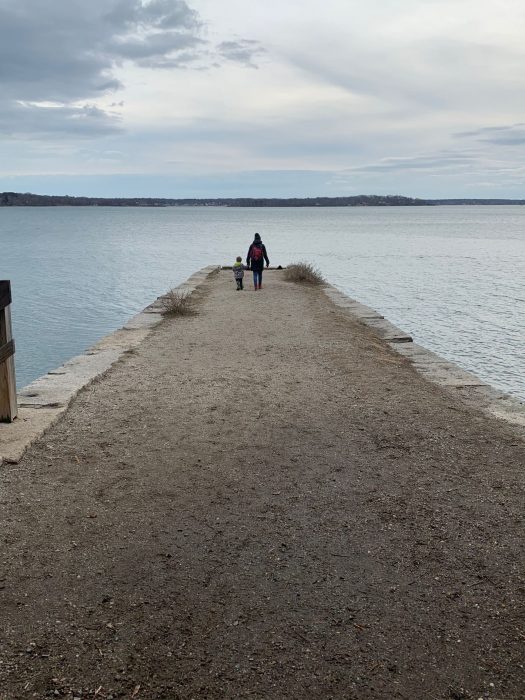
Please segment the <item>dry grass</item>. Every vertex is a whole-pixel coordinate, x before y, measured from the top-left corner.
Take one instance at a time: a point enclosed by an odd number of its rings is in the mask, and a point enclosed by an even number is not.
[[[191,293],[186,291],[170,290],[167,294],[163,296],[161,300],[163,309],[161,314],[169,316],[183,316],[194,315],[196,311]]]
[[[284,271],[284,277],[286,281],[311,285],[324,285],[326,282],[322,275],[311,263],[300,262],[298,263],[294,263],[286,267]]]

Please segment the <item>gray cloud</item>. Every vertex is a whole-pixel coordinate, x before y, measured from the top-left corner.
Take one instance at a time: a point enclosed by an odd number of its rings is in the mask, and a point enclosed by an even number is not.
[[[525,144],[525,123],[518,123],[511,125],[485,127],[475,130],[456,133],[454,136],[458,138],[473,138],[480,142],[498,145],[509,145],[513,146],[518,145]]]
[[[46,4],[38,0],[4,0],[0,8],[0,80],[3,86],[0,101],[0,129],[4,135],[76,132],[81,136],[110,133],[119,129],[116,114],[77,104],[91,101],[123,87],[115,75],[115,69],[126,62],[149,68],[169,69],[194,65],[199,68],[216,63],[216,56],[246,64],[258,49],[249,42],[234,42],[238,47],[221,47],[214,52],[202,36],[203,25],[197,13],[183,0],[67,0],[47,0]]]
[[[163,59],[169,58],[175,65],[180,56],[180,52],[204,43],[202,40],[188,33],[171,30],[146,36],[118,37],[112,40],[111,50],[121,58],[132,60],[140,65],[144,59],[149,60],[154,58]]]
[[[217,47],[219,54],[223,57],[229,60],[238,62],[249,66],[256,67],[254,60],[257,56],[261,55],[264,51],[259,42],[251,40],[237,40],[235,41],[222,41]]]
[[[338,180],[354,183],[360,178],[380,183],[391,183],[393,177],[397,183],[406,183],[412,189],[405,191],[420,192],[421,183],[433,182],[430,189],[441,186],[443,196],[449,196],[458,187],[473,188],[493,186],[494,192],[503,192],[505,188],[523,186],[525,167],[518,163],[514,163],[492,157],[480,147],[480,150],[464,151],[456,151],[450,150],[418,155],[411,157],[385,158],[377,162],[344,169],[338,173]],[[468,190],[464,190],[466,196]]]
[[[458,154],[445,152],[432,155],[423,155],[411,157],[396,157],[386,158],[377,163],[347,169],[347,172],[362,173],[394,172],[399,171],[432,171],[452,168],[453,169],[471,167],[477,160],[475,156],[468,154]]]
[[[146,4],[138,0],[121,0],[115,3],[104,17],[118,27],[124,26],[133,27],[141,25],[147,28],[169,29],[178,28],[184,28],[190,30],[198,29],[201,25],[198,13],[191,9],[184,0],[151,0]]]
[[[79,107],[66,105],[54,105],[50,106],[28,102],[16,102],[4,104],[0,101],[0,134],[13,138],[40,138],[45,136],[70,134],[82,138],[115,134],[121,131],[118,115],[102,110],[95,106],[87,104]]]

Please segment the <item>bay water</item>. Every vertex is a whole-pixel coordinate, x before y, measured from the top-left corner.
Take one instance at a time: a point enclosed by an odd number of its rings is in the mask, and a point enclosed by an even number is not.
[[[119,327],[133,314],[207,264],[231,264],[237,255],[245,256],[255,231],[260,233],[267,247],[272,266],[302,260],[315,264],[329,281],[354,298],[371,306],[413,336],[415,341],[478,375],[483,380],[525,401],[525,208],[517,206],[442,206],[438,207],[294,208],[240,208],[212,207],[138,208],[94,207],[0,208],[0,279],[11,279],[13,294],[13,320],[16,351],[17,385],[21,387],[60,364]]]

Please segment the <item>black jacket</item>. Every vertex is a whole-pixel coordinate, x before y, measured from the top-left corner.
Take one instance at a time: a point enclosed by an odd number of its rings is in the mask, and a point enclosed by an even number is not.
[[[246,263],[250,268],[252,270],[258,271],[262,271],[265,261],[268,266],[269,264],[269,260],[265,246],[262,242],[258,242],[254,241],[250,246],[246,259]],[[252,257],[252,251],[254,247],[262,249],[262,254],[258,260],[254,260]]]

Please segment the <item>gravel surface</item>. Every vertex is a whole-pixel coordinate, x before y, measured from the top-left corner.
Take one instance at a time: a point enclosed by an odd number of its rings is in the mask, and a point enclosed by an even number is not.
[[[517,700],[525,697],[523,603],[523,474],[525,443],[511,428],[462,405],[456,396],[424,381],[404,360],[328,300],[322,291],[285,283],[278,272],[265,273],[263,290],[237,292],[230,271],[209,279],[198,293],[197,316],[165,320],[136,351],[130,352],[101,379],[82,391],[62,420],[29,449],[20,465],[6,465],[0,473],[2,553],[0,559],[0,698],[165,699],[215,698],[468,699]]]

